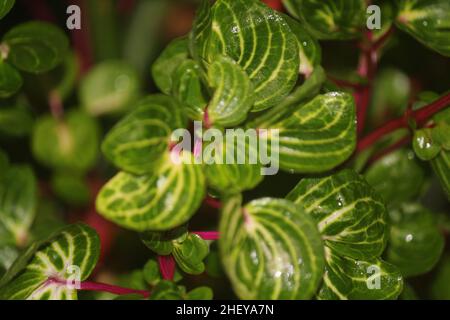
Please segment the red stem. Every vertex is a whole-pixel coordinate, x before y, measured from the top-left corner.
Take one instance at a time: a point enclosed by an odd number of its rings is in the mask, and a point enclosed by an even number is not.
[[[162,276],[164,280],[173,280],[175,272],[175,268],[176,266],[175,261],[172,255],[167,255],[169,256],[158,256],[158,262],[160,267],[160,271]]]
[[[202,239],[207,240],[218,240],[220,236],[220,233],[216,231],[209,231],[207,232],[191,232],[195,234],[196,234],[202,238]]]
[[[409,108],[402,117],[395,119],[390,121],[367,136],[359,141],[357,150],[360,152],[366,149],[371,146],[378,141],[384,136],[402,128],[408,128],[411,120],[415,121],[418,127],[423,126],[431,117],[437,113],[442,110],[450,104],[450,93],[449,93],[430,104],[418,110],[412,111]]]
[[[215,209],[220,209],[222,207],[222,203],[218,200],[209,196],[205,199],[205,201],[204,202],[211,207]]]

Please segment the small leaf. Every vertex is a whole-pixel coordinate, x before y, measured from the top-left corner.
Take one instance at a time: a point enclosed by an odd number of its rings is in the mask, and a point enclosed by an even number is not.
[[[151,259],[145,265],[143,271],[144,278],[147,283],[151,286],[155,286],[160,280],[161,282],[161,277],[159,268],[158,264],[155,260]]]
[[[15,3],[15,0],[0,0],[0,19],[4,18],[13,7]]]
[[[277,140],[279,141],[279,165],[281,169],[291,172],[306,173],[317,173],[327,171],[339,165],[351,156],[356,146],[356,138],[355,103],[353,98],[349,93],[332,92],[316,97],[308,103],[290,107],[290,112],[285,114],[284,118],[269,120],[263,124],[263,128],[279,130],[279,137],[269,138],[267,142],[270,151],[273,152],[272,147]]]
[[[23,80],[19,72],[14,68],[7,63],[0,60],[0,98],[6,98],[16,93],[22,86]]]
[[[182,242],[174,241],[173,255],[178,265],[185,273],[197,275],[204,272],[205,268],[203,261],[209,252],[209,247],[207,243],[199,236],[195,234],[189,234]]]
[[[403,280],[401,274],[396,267],[377,258],[360,261],[341,257],[333,253],[331,249],[326,249],[326,258],[327,262],[324,276],[323,285],[318,294],[318,299],[324,300],[394,300],[400,295],[403,289]]]
[[[188,58],[188,39],[184,38],[177,38],[170,43],[164,50],[160,56],[155,62],[152,67],[152,75],[155,82],[159,89],[165,94],[170,95],[172,91],[173,87],[173,81],[175,72],[182,62]]]
[[[5,34],[3,38],[4,43],[9,47],[8,61],[21,70],[33,73],[41,73],[46,72],[54,68],[62,62],[67,53],[69,42],[66,35],[60,29],[49,23],[38,21],[33,21],[24,23],[15,27]]]
[[[412,199],[418,196],[423,189],[424,184],[426,180],[424,169],[419,164],[413,152],[409,150],[399,150],[385,156],[370,167],[366,172],[365,176],[370,185],[383,197],[387,204],[401,203]]]
[[[181,242],[187,238],[188,232],[186,227],[182,226],[165,232],[154,232],[148,231],[141,234],[141,239],[147,247],[158,255],[163,256],[170,255],[173,250],[173,244],[175,240]]]
[[[10,136],[17,137],[22,137],[28,135],[31,131],[33,124],[34,120],[29,109],[19,105],[19,106],[10,107],[6,108],[0,108],[0,132]]]
[[[80,281],[87,279],[93,270],[99,257],[100,241],[95,231],[84,224],[75,224],[65,228],[49,239],[40,243],[36,243],[20,256],[0,282],[0,298],[11,300],[72,300],[77,299],[77,290],[68,286],[75,285],[71,281],[77,266],[79,273]]]
[[[329,0],[284,0],[285,5],[304,23],[310,33],[318,39],[329,40],[343,40],[357,38],[362,32],[366,25],[366,10],[367,6],[365,1],[357,0],[347,0],[343,1]]]
[[[248,75],[253,84],[254,106],[252,111],[259,111],[272,107],[280,102],[293,88],[298,78],[299,62],[298,46],[295,37],[286,22],[281,15],[258,0],[218,0],[210,9],[205,0],[198,14],[191,37],[191,50],[194,56],[209,63],[213,63],[219,55],[226,55],[238,63]]]
[[[97,198],[97,210],[106,218],[118,224],[123,227],[138,231],[165,231],[181,225],[188,221],[200,206],[205,193],[205,181],[200,166],[191,164],[173,164],[167,152],[161,166],[155,170],[152,175],[142,176],[137,176],[122,172],[118,174],[104,186]],[[183,153],[180,157],[185,163],[194,161],[191,154]]]
[[[45,166],[63,171],[66,170],[82,173],[90,169],[96,162],[98,154],[99,144],[99,128],[96,120],[83,112],[78,110],[73,110],[66,115],[63,121],[57,120],[50,116],[45,116],[38,120],[33,131],[32,145],[33,153],[37,160]]]
[[[211,123],[227,127],[238,125],[246,119],[249,112],[253,105],[253,86],[249,78],[243,69],[231,59],[227,57],[218,56],[213,63],[209,66],[208,73],[208,80],[209,84],[214,90],[214,94],[208,106],[208,115]]]
[[[411,35],[424,45],[441,54],[448,57],[450,56],[450,3],[446,0],[406,0],[399,2],[398,14],[396,22],[397,27]]]
[[[444,248],[444,238],[439,229],[433,214],[419,204],[408,204],[404,203],[397,209],[391,209],[389,213],[391,218],[390,239],[389,246],[387,252],[387,260],[399,268],[403,276],[407,277],[419,275],[430,271],[436,264],[440,258]]]
[[[96,116],[119,113],[131,109],[135,101],[140,97],[140,80],[137,71],[127,64],[119,61],[107,61],[99,64],[88,73],[82,81],[80,87],[79,95],[82,106],[89,114]]]
[[[179,128],[184,128],[186,122],[180,111],[181,108],[175,99],[162,95],[153,95],[142,100],[138,105],[136,109],[118,123],[108,134],[104,140],[102,146],[102,150],[106,157],[119,168],[132,173],[139,174],[152,173],[160,165],[162,156],[169,148],[170,139],[173,131]]]
[[[419,130],[415,131],[413,141],[413,147],[415,152],[421,160],[428,161],[433,159],[437,157],[441,150],[441,146],[433,141],[432,134],[433,130],[429,128]]]
[[[323,239],[326,245],[338,254],[356,259],[368,259],[380,256],[384,249],[388,240],[387,215],[384,203],[362,176],[349,169],[324,178],[308,178],[301,181],[286,198],[305,208],[305,212],[311,215],[317,223]]]
[[[150,300],[183,300],[183,293],[178,286],[174,283],[169,281],[164,280],[159,282],[158,283],[154,288],[150,297]]]
[[[313,220],[304,212],[302,208],[287,200],[266,198],[253,201],[241,209],[241,196],[235,196],[226,200],[223,209],[220,225],[221,236],[219,242],[220,252],[225,271],[230,279],[236,294],[242,299],[309,299],[315,292],[321,280],[324,265],[323,254],[323,245],[317,228]]]
[[[213,298],[213,292],[211,288],[207,287],[199,287],[197,288],[196,288],[187,293],[185,300],[212,300]]]
[[[51,181],[52,190],[54,191],[56,196],[58,197],[66,203],[73,206],[84,206],[88,204],[91,196],[91,192],[86,182],[84,177],[79,175],[65,172],[55,173],[52,178]]]
[[[22,166],[11,166],[6,172],[2,174],[0,181],[0,238],[4,238],[9,235],[10,243],[19,246],[23,246],[27,243],[29,235],[29,230],[33,222],[36,212],[37,190],[37,183],[33,172],[30,167]]]

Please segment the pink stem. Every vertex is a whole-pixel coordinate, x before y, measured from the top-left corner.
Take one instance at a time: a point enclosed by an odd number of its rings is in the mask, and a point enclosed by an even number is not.
[[[172,255],[167,255],[169,256],[158,256],[158,262],[160,267],[160,271],[162,276],[164,280],[173,280],[175,272],[175,261]]]
[[[220,209],[222,207],[222,203],[218,200],[209,196],[205,199],[205,203],[211,207],[215,209]]]
[[[211,231],[207,232],[191,232],[201,237],[202,239],[207,240],[218,240],[220,236],[220,233],[216,231]]]

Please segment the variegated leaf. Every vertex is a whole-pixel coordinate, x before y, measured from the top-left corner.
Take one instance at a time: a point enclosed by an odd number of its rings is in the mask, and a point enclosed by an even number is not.
[[[295,37],[286,22],[281,15],[258,0],[217,0],[211,9],[205,0],[196,19],[191,37],[191,47],[194,55],[210,63],[214,62],[218,54],[226,55],[233,59],[246,71],[254,86],[254,103],[253,111],[260,111],[276,105],[292,90],[298,78],[299,62],[298,46]]]
[[[216,124],[227,127],[238,125],[246,119],[249,112],[253,105],[253,85],[246,73],[235,61],[227,57],[219,56],[209,65],[208,74],[208,80],[210,87],[214,89],[214,94],[207,108],[209,118],[212,124]]]
[[[334,254],[332,250],[325,248],[326,262],[326,270],[323,279],[323,284],[318,293],[318,299],[325,300],[384,300],[395,299],[402,293],[403,287],[403,281],[402,276],[396,267],[378,258],[374,258],[360,261]]]
[[[179,128],[185,128],[186,121],[181,111],[181,107],[175,99],[168,96],[160,95],[152,95],[142,100],[139,104],[137,108],[115,126],[108,134],[104,140],[102,146],[102,150],[106,157],[119,168],[128,172],[136,174],[140,174],[151,173],[160,165],[162,156],[169,148],[170,140],[173,131]]]
[[[225,270],[232,283],[235,293],[242,299],[310,299],[315,292],[321,280],[324,265],[323,252],[323,244],[314,221],[300,207],[287,200],[266,198],[253,201],[241,208],[241,195],[228,198],[224,205],[220,225],[221,236],[219,242],[220,251]]]
[[[350,39],[355,38],[362,34],[366,25],[366,13],[367,5],[365,1],[359,0],[284,0],[285,6],[304,23],[310,33],[318,39]]]
[[[16,300],[72,300],[77,299],[76,280],[82,281],[88,278],[95,266],[99,257],[100,243],[98,236],[94,230],[83,224],[77,224],[66,227],[46,241],[40,243],[36,242],[19,257],[0,281],[0,295],[1,299]]]
[[[328,171],[342,163],[350,157],[356,146],[356,114],[354,98],[349,94],[341,92],[332,92],[317,96],[307,103],[289,107],[289,112],[285,112],[282,118],[274,117],[270,119],[266,117],[267,121],[258,121],[258,128],[273,129],[279,129],[279,138],[275,137],[279,142],[279,165],[282,170],[303,173],[316,173]],[[267,144],[272,152],[272,139],[269,135]]]
[[[411,35],[426,46],[446,56],[450,56],[450,2],[447,0],[406,0],[398,2],[398,14],[396,22],[397,26]]]
[[[173,255],[180,269],[187,273],[196,275],[200,274],[204,272],[205,268],[203,261],[209,253],[209,247],[206,241],[199,236],[195,234],[190,233],[182,242],[176,241],[174,242]]]
[[[362,176],[351,170],[346,170],[324,178],[307,178],[302,180],[286,198],[304,207],[305,212],[313,216],[318,225],[319,230],[326,245],[338,254],[356,259],[368,259],[380,256],[384,249],[388,240],[387,215],[384,203]]]
[[[138,231],[152,230],[157,231],[165,231],[180,226],[189,220],[200,206],[205,193],[205,180],[200,165],[194,165],[193,156],[187,152],[181,153],[181,163],[177,164],[173,163],[170,155],[166,152],[162,158],[161,165],[150,175],[137,176],[124,172],[120,172],[103,187],[97,198],[97,209],[105,218],[114,222],[123,227]]]

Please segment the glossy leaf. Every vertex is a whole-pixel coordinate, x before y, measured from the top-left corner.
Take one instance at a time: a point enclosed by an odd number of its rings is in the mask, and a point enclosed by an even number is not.
[[[79,271],[79,280],[83,281],[90,275],[96,264],[99,256],[100,244],[99,238],[94,230],[83,224],[75,224],[65,228],[48,240],[41,243],[36,243],[18,258],[9,271],[2,279],[0,285],[0,295],[1,299],[16,300],[72,300],[77,299],[77,292],[72,281],[76,279],[73,274]]]
[[[32,144],[33,153],[37,160],[47,167],[78,172],[84,172],[90,169],[96,162],[98,154],[99,144],[99,130],[97,122],[88,115],[81,111],[77,110],[73,110],[67,114],[61,122],[50,116],[45,116],[39,119],[36,124],[33,131]]]
[[[221,236],[219,242],[221,257],[226,272],[238,297],[242,299],[310,299],[315,292],[321,280],[324,265],[323,254],[323,245],[315,223],[300,207],[287,200],[266,198],[253,201],[241,209],[241,196],[234,196],[227,200],[223,208],[220,226]]]
[[[387,204],[401,203],[417,197],[422,190],[426,179],[424,170],[418,162],[413,152],[409,150],[399,150],[385,156],[370,167],[365,174],[367,180],[383,198]]]
[[[195,275],[200,274],[204,272],[205,268],[203,261],[209,253],[209,247],[205,240],[204,240],[199,236],[195,234],[189,234],[182,242],[174,241],[173,255],[179,267],[186,273]]]
[[[2,173],[0,181],[0,242],[6,242],[1,239],[11,239],[7,242],[19,246],[26,245],[29,235],[29,230],[33,222],[36,213],[37,191],[37,183],[33,171],[28,166],[11,166],[6,172]]]
[[[283,0],[287,6],[305,25],[310,33],[315,37],[319,39],[329,40],[333,39],[342,40],[355,38],[361,35],[366,25],[366,12],[367,6],[365,1],[357,0]]]
[[[7,15],[8,13],[13,7],[15,3],[15,0],[0,0],[0,19],[1,19]]]
[[[152,230],[157,231],[165,231],[181,225],[188,221],[200,206],[205,193],[205,183],[203,173],[198,165],[180,163],[174,164],[167,153],[160,166],[152,175],[137,176],[123,172],[119,173],[104,186],[97,198],[97,210],[106,218],[123,227],[138,231]],[[192,155],[185,153],[179,156],[184,161],[193,163]]]
[[[333,253],[331,249],[326,249],[326,258],[327,262],[326,269],[323,280],[323,285],[318,294],[318,299],[325,300],[384,300],[395,299],[402,293],[403,287],[403,280],[401,274],[398,269],[394,266],[377,258],[360,261],[342,257]]]
[[[363,177],[350,170],[346,170],[324,178],[307,178],[302,180],[286,198],[303,207],[306,213],[310,214],[316,222],[325,244],[337,254],[355,259],[368,259],[380,256],[384,249],[388,240],[387,215],[384,203],[374,190]]]
[[[160,165],[162,156],[169,148],[170,139],[174,130],[185,127],[186,121],[181,112],[180,107],[176,100],[168,96],[160,95],[153,95],[146,98],[141,101],[136,109],[118,123],[108,134],[105,138],[102,145],[102,150],[106,157],[119,168],[128,172],[138,174],[152,173]]]
[[[420,159],[426,161],[432,160],[438,156],[441,150],[441,146],[434,141],[432,135],[433,129],[429,128],[418,130],[414,133],[413,144],[414,150]]]
[[[67,53],[69,42],[67,37],[62,30],[49,23],[38,21],[34,21],[21,24],[8,31],[3,38],[3,42],[9,47],[8,61],[21,70],[34,73],[41,73],[46,72],[54,68],[62,62]]]
[[[173,81],[175,72],[182,62],[188,58],[189,54],[188,49],[188,45],[189,41],[185,38],[177,38],[170,43],[164,50],[159,57],[155,62],[152,67],[152,72],[153,78],[156,84],[161,91],[167,95],[171,94],[173,87]]]
[[[432,213],[418,204],[405,204],[396,209],[391,209],[389,213],[391,218],[390,239],[389,246],[387,252],[387,260],[399,268],[403,276],[407,277],[419,275],[430,271],[440,259],[444,246],[444,238],[440,231]]]
[[[353,97],[349,94],[340,92],[332,92],[323,95],[319,95],[309,102],[291,107],[291,113],[286,113],[282,119],[273,119],[259,124],[260,128],[279,129],[279,164],[281,169],[292,172],[309,173],[325,172],[337,166],[350,157],[356,146],[356,138],[355,105]],[[273,145],[270,136],[267,146]]]
[[[286,22],[280,14],[269,8],[259,0],[219,0],[209,9],[205,1],[198,15],[191,38],[194,55],[205,60],[209,63],[213,63],[218,55],[227,55],[238,63],[245,71],[253,83],[254,89],[253,93],[255,103],[252,111],[260,111],[276,105],[292,90],[298,78],[299,62],[298,46],[295,37]]]
[[[0,60],[0,98],[6,98],[12,95],[18,91],[22,86],[23,80],[19,72],[14,68],[7,63]]]
[[[151,259],[145,265],[143,269],[143,275],[145,280],[150,286],[154,286],[155,285],[160,281],[161,281],[161,277],[158,263],[155,260]]]
[[[406,0],[399,2],[398,14],[396,24],[399,28],[411,35],[426,46],[439,53],[445,56],[450,56],[450,3],[446,0]]]
[[[131,109],[134,102],[140,97],[140,80],[137,71],[127,64],[119,61],[107,61],[98,65],[89,72],[82,81],[80,85],[79,97],[83,107],[89,114],[96,116],[119,113]]]
[[[154,232],[148,231],[141,234],[141,239],[147,247],[158,255],[164,256],[172,254],[174,246],[174,242],[176,241],[180,243],[184,241],[188,235],[187,227],[183,226],[164,232]]]
[[[150,298],[150,300],[183,300],[183,293],[178,286],[174,283],[169,281],[164,280],[159,282],[158,283],[153,289]]]

